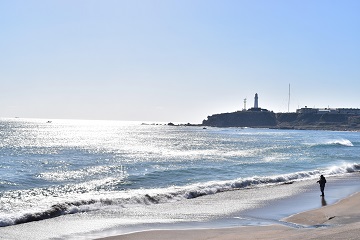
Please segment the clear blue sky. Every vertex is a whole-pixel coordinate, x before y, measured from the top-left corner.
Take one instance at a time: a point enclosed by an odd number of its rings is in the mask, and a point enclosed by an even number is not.
[[[0,117],[62,118],[186,122],[199,123],[209,115],[243,109],[243,99],[248,98],[247,106],[252,107],[255,92],[259,94],[259,106],[276,112],[287,111],[288,95],[288,85],[291,84],[291,112],[300,107],[347,107],[360,108],[360,1],[302,0],[188,0],[50,0],[0,0],[0,80],[1,84],[0,107]]]

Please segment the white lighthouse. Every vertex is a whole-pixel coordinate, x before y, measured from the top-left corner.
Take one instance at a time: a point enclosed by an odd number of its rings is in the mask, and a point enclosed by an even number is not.
[[[254,109],[258,109],[258,95],[256,92],[255,96],[254,105]]]

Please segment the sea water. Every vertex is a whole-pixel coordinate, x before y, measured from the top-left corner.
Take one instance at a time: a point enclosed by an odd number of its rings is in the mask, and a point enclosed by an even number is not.
[[[168,210],[162,208],[171,202],[185,204],[192,199],[199,199],[204,202],[206,197],[234,190],[257,188],[265,190],[274,185],[317,178],[322,174],[328,176],[340,176],[360,170],[360,132],[314,131],[238,128],[217,128],[194,126],[170,126],[163,124],[144,124],[137,122],[63,120],[25,119],[0,119],[0,227],[5,228],[36,221],[40,222],[63,217],[71,216],[74,221],[88,219],[116,219],[114,226],[123,218],[128,224],[131,218],[136,225],[145,221],[144,217],[153,206],[162,206],[157,208],[164,215]],[[167,220],[182,221],[168,213]]]

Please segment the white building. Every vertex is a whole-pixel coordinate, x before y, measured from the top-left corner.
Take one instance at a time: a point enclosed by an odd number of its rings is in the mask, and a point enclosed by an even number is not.
[[[256,92],[254,100],[254,109],[258,109],[259,108],[258,105],[258,95]]]
[[[297,108],[296,113],[307,114],[339,114],[356,115],[360,115],[360,109],[350,108],[307,108],[307,106],[305,106],[305,108],[298,109]]]

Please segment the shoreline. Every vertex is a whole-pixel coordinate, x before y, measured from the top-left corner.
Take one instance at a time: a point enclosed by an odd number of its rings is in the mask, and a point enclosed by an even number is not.
[[[268,186],[264,188],[253,188],[223,192],[187,200],[119,209],[116,215],[99,217],[94,211],[82,214],[72,214],[50,219],[21,224],[0,228],[0,236],[7,236],[7,239],[25,239],[29,238],[40,239],[104,239],[109,240],[122,239],[182,239],[187,238],[195,240],[204,239],[207,235],[209,239],[247,239],[254,234],[264,233],[265,237],[258,235],[257,239],[280,239],[282,232],[306,232],[314,228],[303,228],[297,224],[285,222],[284,218],[307,211],[320,208],[323,204],[316,178],[302,181],[285,184]],[[360,191],[360,172],[348,174],[327,178],[328,182],[325,191],[325,201],[328,206]],[[265,238],[273,234],[274,238]],[[287,236],[282,239],[292,239]],[[127,211],[127,215],[122,214]]]
[[[360,191],[334,204],[317,209],[299,213],[284,219],[284,221],[301,225],[297,227],[287,226],[278,224],[263,226],[243,226],[230,228],[208,229],[167,230],[153,230],[138,232],[127,234],[104,238],[101,240],[129,240],[142,239],[153,240],[172,239],[176,240],[185,239],[194,239],[192,240],[209,239],[225,240],[234,239],[250,239],[249,238],[270,240],[281,239],[358,239],[360,234],[360,209],[357,207],[360,200]]]
[[[222,240],[239,239],[261,239],[268,240],[287,239],[291,240],[300,239],[317,239],[321,240],[336,239],[358,239],[360,234],[360,222],[359,211],[357,207],[360,200],[360,191],[332,205],[318,209],[296,214],[284,220],[295,223],[297,222],[301,223],[314,224],[297,227],[293,227],[276,224],[265,226],[243,226],[232,228],[208,229],[182,230],[155,230],[145,231],[105,238],[102,240],[133,240],[137,239],[158,240],[172,239],[176,240],[187,239],[199,240],[204,239]]]
[[[317,189],[318,206],[310,205],[302,200],[309,198],[308,194],[314,195],[314,191],[305,191],[305,195],[295,196],[283,199],[273,201],[265,206],[249,210],[244,212],[245,216],[249,216],[261,218],[266,221],[257,224],[245,224],[241,225],[231,224],[227,226],[222,226],[183,228],[156,228],[136,231],[97,239],[107,240],[160,239],[192,239],[196,240],[205,239],[217,239],[221,240],[230,239],[249,239],[249,237],[257,239],[330,239],[334,236],[336,237],[332,239],[338,239],[338,235],[344,231],[348,232],[344,236],[348,239],[357,239],[360,234],[360,210],[357,204],[360,200],[360,192],[359,188],[354,188],[353,191],[349,190],[348,194],[337,199],[332,198],[331,195],[336,195],[337,190],[330,190],[327,204],[319,195],[319,190]],[[299,207],[294,214],[288,214],[290,211],[285,208],[292,207],[302,202],[305,207]],[[342,184],[346,184],[346,181],[340,180],[335,188],[341,189]],[[355,173],[352,177],[359,178],[358,174]],[[355,238],[351,237],[355,234]]]

